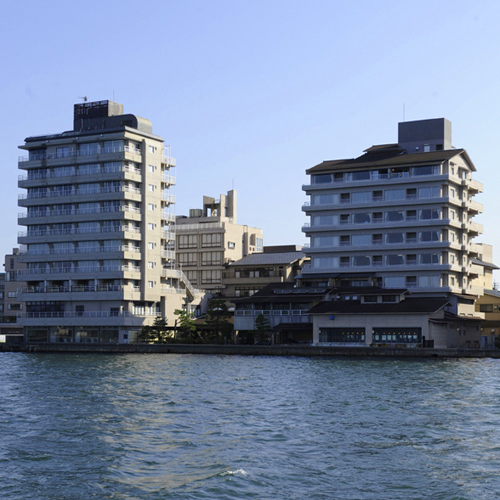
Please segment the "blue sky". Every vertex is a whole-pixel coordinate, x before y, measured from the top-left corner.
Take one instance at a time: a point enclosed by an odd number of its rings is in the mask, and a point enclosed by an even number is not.
[[[306,219],[300,209],[306,198],[300,187],[308,181],[304,170],[326,159],[354,157],[373,144],[396,142],[398,121],[409,120],[445,117],[452,121],[453,146],[466,148],[477,169],[476,179],[485,184],[485,193],[476,199],[484,204],[484,213],[476,220],[486,225],[481,241],[495,245],[496,262],[500,264],[500,232],[496,231],[496,216],[500,208],[498,161],[500,53],[500,2],[490,1],[338,1],[252,0],[172,1],[88,0],[84,2],[18,0],[2,4],[0,19],[1,108],[2,182],[0,186],[0,208],[3,214],[0,253],[8,253],[17,243],[17,208],[18,147],[27,136],[71,130],[73,106],[83,95],[92,100],[114,100],[123,104],[126,112],[151,119],[154,132],[164,138],[177,162],[177,214],[187,214],[190,208],[200,208],[203,195],[216,197],[234,187],[238,192],[238,223],[263,228],[265,244],[306,244],[301,228]]]

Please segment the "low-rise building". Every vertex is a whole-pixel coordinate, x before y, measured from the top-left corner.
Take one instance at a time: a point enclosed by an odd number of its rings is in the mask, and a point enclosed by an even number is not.
[[[282,245],[278,246],[264,246],[263,252],[250,254],[235,262],[229,263],[223,273],[224,299],[231,300],[238,298],[251,296],[270,283],[287,282],[294,282],[301,269],[306,258],[301,246],[291,245]]]

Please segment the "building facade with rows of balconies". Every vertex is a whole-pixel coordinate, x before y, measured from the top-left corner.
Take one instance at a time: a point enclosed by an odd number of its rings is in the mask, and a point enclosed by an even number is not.
[[[311,259],[311,265],[302,271],[302,281],[323,281],[333,284],[369,286],[373,285],[389,288],[407,288],[413,293],[447,292],[477,296],[483,291],[471,283],[480,271],[474,261],[477,253],[472,240],[482,232],[482,227],[472,219],[475,215],[482,212],[481,204],[473,200],[473,196],[482,191],[482,184],[472,179],[475,167],[464,149],[451,149],[451,123],[444,119],[413,122],[399,123],[399,143],[370,147],[361,157],[346,160],[326,161],[308,170],[311,182],[303,188],[311,200],[302,208],[311,221],[302,229],[310,239],[310,248],[305,251]]]
[[[158,314],[174,322],[173,310],[193,298],[192,288],[186,285],[183,274],[172,268],[175,257],[175,216],[171,208],[175,200],[175,161],[171,158],[162,138],[153,134],[151,122],[133,115],[123,113],[123,105],[109,101],[75,104],[73,130],[59,134],[28,137],[20,148],[27,151],[27,156],[19,158],[19,168],[25,172],[19,179],[19,186],[26,191],[19,196],[19,205],[26,209],[19,217],[19,223],[27,228],[19,234],[18,241],[24,247],[19,259],[26,264],[26,269],[19,271],[18,279],[26,283],[19,290],[19,297],[26,305],[20,320],[28,341],[125,342],[132,340],[142,326],[151,323]]]

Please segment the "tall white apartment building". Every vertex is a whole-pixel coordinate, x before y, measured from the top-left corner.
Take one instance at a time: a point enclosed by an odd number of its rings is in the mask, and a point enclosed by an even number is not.
[[[482,232],[482,226],[474,221],[474,216],[482,212],[482,205],[472,198],[483,189],[483,185],[472,178],[475,168],[465,149],[451,148],[451,123],[444,118],[400,123],[398,143],[370,147],[359,158],[325,161],[309,169],[310,183],[302,187],[311,200],[302,208],[310,220],[303,230],[310,239],[310,248],[303,250],[311,259],[310,267],[303,269],[300,281],[304,284],[327,284],[333,286],[380,286],[386,288],[408,289],[413,293],[449,293],[479,296],[483,290],[471,282],[483,271],[477,263],[479,249],[472,240]]]
[[[173,193],[175,163],[164,146],[164,140],[153,133],[151,121],[129,114],[123,114],[123,105],[109,101],[80,103],[74,106],[74,122],[72,130],[58,134],[28,137],[20,148],[28,153],[19,159],[19,168],[25,172],[19,179],[19,186],[26,191],[19,196],[19,205],[27,210],[19,215],[19,223],[27,228],[19,236],[18,241],[26,250],[18,257],[27,267],[17,278],[27,283],[19,291],[26,308],[20,319],[27,341],[78,342],[132,342],[139,329],[160,314],[173,324],[173,310],[192,298],[189,291],[184,289],[182,274],[171,267],[175,257],[174,214],[171,208],[176,199]]]

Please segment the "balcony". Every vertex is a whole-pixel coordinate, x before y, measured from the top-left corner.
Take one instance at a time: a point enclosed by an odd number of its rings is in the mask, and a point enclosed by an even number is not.
[[[129,312],[91,311],[83,311],[81,312],[45,312],[23,313],[18,316],[18,324],[25,326],[58,326],[62,325],[69,326],[142,326],[148,319],[156,316],[156,314],[152,315],[135,315]]]
[[[168,194],[166,193],[162,193],[161,199],[166,205],[175,204],[176,200],[176,199],[175,195]]]
[[[479,214],[483,212],[483,205],[473,200],[470,200],[467,204],[466,206],[469,212],[470,213],[475,214]]]
[[[190,231],[204,231],[208,229],[212,230],[213,229],[219,229],[224,230],[224,222],[216,222],[214,223],[188,224],[176,224],[175,228],[175,232],[178,233]]]
[[[467,186],[469,190],[472,194],[481,193],[483,192],[483,184],[473,179],[469,179],[471,180],[464,180],[462,181],[463,185]]]
[[[33,162],[40,162],[48,160],[65,160],[68,158],[88,157],[104,155],[113,155],[115,158],[117,154],[126,158],[131,157],[136,161],[141,161],[141,150],[135,148],[126,146],[108,147],[102,147],[98,145],[95,149],[89,150],[78,150],[74,149],[61,153],[50,153],[32,154],[28,156],[19,156],[18,161],[20,168],[25,168],[23,164]],[[90,158],[84,158],[87,162]]]
[[[140,300],[141,296],[141,291],[140,287],[116,285],[81,286],[74,285],[72,286],[49,286],[25,287],[18,289],[18,300],[23,302],[41,300],[48,301],[53,300],[57,301],[66,300],[98,301],[117,300]]]

